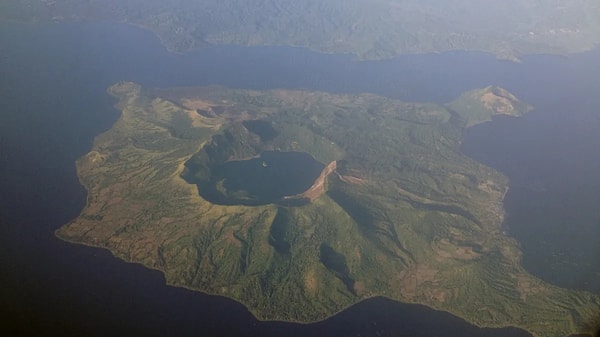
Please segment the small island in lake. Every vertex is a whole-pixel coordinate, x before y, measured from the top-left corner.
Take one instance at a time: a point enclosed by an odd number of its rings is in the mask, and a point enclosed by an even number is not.
[[[261,91],[233,90],[219,87],[148,89],[126,81],[109,88],[123,114],[111,129],[97,137],[90,152],[77,161],[77,172],[89,195],[86,207],[76,219],[59,229],[56,235],[65,240],[109,249],[117,257],[162,271],[169,284],[232,298],[244,304],[258,319],[306,322],[320,321],[365,299],[379,295],[407,303],[417,303],[449,312],[481,327],[520,327],[537,336],[565,336],[592,331],[600,300],[595,294],[558,288],[527,273],[521,265],[521,252],[515,240],[502,234],[503,198],[507,190],[506,176],[463,155],[458,149],[466,128],[500,113],[519,116],[531,108],[503,89],[494,87],[469,92],[447,105],[403,102],[370,94],[339,95],[319,92],[284,90]]]

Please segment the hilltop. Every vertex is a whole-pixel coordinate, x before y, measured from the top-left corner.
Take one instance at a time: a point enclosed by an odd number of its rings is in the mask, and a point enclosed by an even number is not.
[[[502,88],[488,88],[466,95],[483,106],[478,115],[474,107],[467,113],[436,104],[404,102],[369,94],[337,95],[327,93],[286,90],[261,91],[233,90],[220,87],[149,89],[125,81],[109,88],[123,114],[111,129],[96,138],[92,150],[77,161],[78,176],[88,192],[88,202],[80,216],[56,232],[64,240],[107,248],[117,257],[163,271],[169,284],[233,298],[247,306],[259,319],[311,322],[326,318],[368,297],[383,296],[402,302],[423,304],[450,312],[482,327],[520,326],[538,336],[563,336],[590,331],[600,300],[593,294],[556,288],[527,273],[521,265],[521,253],[516,241],[502,234],[503,200],[508,181],[502,174],[461,154],[458,148],[466,126],[487,118],[492,110],[506,113],[508,102],[514,107],[528,107]],[[302,180],[303,184],[287,185],[291,180]]]
[[[519,117],[533,109],[530,105],[522,102],[509,92],[502,88],[495,86],[490,86],[483,89],[478,89],[467,92],[463,94],[457,99],[446,106],[457,113],[460,119],[464,122],[467,127],[473,126],[480,123],[491,121],[493,116],[500,115],[506,115],[515,117]]]

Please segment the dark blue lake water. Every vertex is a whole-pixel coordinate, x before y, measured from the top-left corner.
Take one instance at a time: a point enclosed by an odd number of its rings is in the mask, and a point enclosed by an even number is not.
[[[538,108],[522,119],[503,118],[469,130],[464,145],[464,152],[506,173],[512,181],[507,200],[507,232],[522,243],[525,265],[532,273],[556,284],[600,293],[600,206],[600,151],[600,50],[570,57],[544,56],[527,57],[522,64],[499,61],[487,54],[462,52],[402,57],[390,61],[356,62],[351,56],[319,54],[296,48],[269,48],[216,47],[185,55],[168,54],[150,32],[127,26],[110,24],[84,24],[38,25],[0,24],[0,267],[0,326],[12,335],[64,335],[227,336],[511,336],[528,335],[517,329],[479,329],[453,316],[416,305],[406,305],[379,298],[366,301],[326,321],[309,325],[256,321],[243,306],[230,300],[166,286],[161,273],[115,259],[107,251],[65,243],[53,237],[54,230],[76,216],[85,204],[85,192],[78,182],[73,162],[90,149],[94,136],[110,127],[119,115],[112,107],[114,100],[104,93],[107,86],[121,80],[131,80],[153,87],[217,84],[239,88],[303,88],[336,92],[370,92],[410,100],[447,102],[466,90],[498,83]]]
[[[285,197],[302,193],[309,189],[325,167],[323,163],[317,161],[309,154],[304,152],[266,151],[255,158],[244,160],[229,161],[212,167],[210,181],[195,181],[193,167],[187,166],[189,173],[183,176],[188,183],[197,184],[201,196],[212,203],[228,205],[264,205],[283,202]]]

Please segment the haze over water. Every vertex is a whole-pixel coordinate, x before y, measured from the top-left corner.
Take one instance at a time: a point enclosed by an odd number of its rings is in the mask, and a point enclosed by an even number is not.
[[[151,334],[191,335],[200,331],[205,335],[335,335],[409,335],[419,332],[425,335],[516,335],[516,331],[478,329],[450,315],[425,308],[376,299],[358,305],[326,322],[308,326],[284,323],[259,323],[240,305],[228,300],[165,286],[162,274],[116,260],[107,251],[68,244],[55,238],[52,231],[75,217],[85,204],[85,192],[78,182],[73,162],[89,150],[94,137],[111,126],[119,115],[112,107],[114,100],[104,93],[107,86],[122,80],[132,80],[149,87],[220,84],[237,88],[300,88],[338,92],[371,92],[408,100],[448,102],[467,90],[494,84],[501,85],[538,109],[522,119],[502,118],[469,130],[463,147],[467,154],[504,172],[511,180],[511,189],[506,199],[507,231],[522,243],[525,267],[536,275],[560,286],[584,289],[600,293],[600,211],[596,201],[600,199],[600,158],[596,149],[600,148],[600,75],[600,51],[565,58],[556,56],[531,56],[521,64],[498,61],[491,55],[464,52],[402,57],[390,61],[356,62],[351,56],[318,54],[301,49],[282,47],[243,48],[239,47],[217,47],[185,55],[166,53],[152,33],[128,26],[105,24],[31,26],[0,24],[0,209],[0,263],[7,272],[0,274],[3,317],[10,317],[14,323],[32,322],[32,332],[45,328],[76,332],[96,331],[98,335]]]

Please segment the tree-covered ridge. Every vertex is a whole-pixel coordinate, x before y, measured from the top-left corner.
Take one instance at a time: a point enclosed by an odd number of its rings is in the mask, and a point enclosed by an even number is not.
[[[78,176],[88,192],[88,203],[80,216],[56,232],[59,238],[109,249],[118,257],[163,271],[168,283],[236,299],[248,307],[258,318],[309,322],[323,319],[368,297],[383,296],[408,303],[419,303],[452,313],[478,325],[491,327],[518,326],[538,336],[562,336],[589,331],[600,302],[593,294],[556,288],[530,275],[520,265],[521,253],[516,242],[502,234],[500,226],[503,219],[502,200],[508,186],[505,176],[462,155],[458,150],[465,122],[445,107],[432,104],[408,103],[368,94],[346,95],[284,90],[262,92],[211,87],[158,90],[145,90],[133,83],[119,83],[108,90],[118,98],[122,116],[110,130],[96,137],[92,151],[77,161]],[[254,206],[214,204],[201,197],[202,181],[211,178],[215,165],[252,159],[266,151],[308,153],[326,167],[314,183],[323,182],[323,189],[300,204],[277,202]]]
[[[57,20],[109,20],[129,23],[148,28],[155,32],[170,50],[184,51],[208,44],[287,45],[301,46],[324,52],[351,53],[365,59],[379,59],[407,53],[419,53],[455,50],[474,50],[490,52],[504,58],[514,59],[526,53],[569,53],[591,49],[600,42],[600,3],[595,0],[575,0],[569,1],[507,0],[503,1],[483,0],[273,0],[177,0],[173,1],[149,0],[7,0],[0,2],[0,19],[38,21]]]

